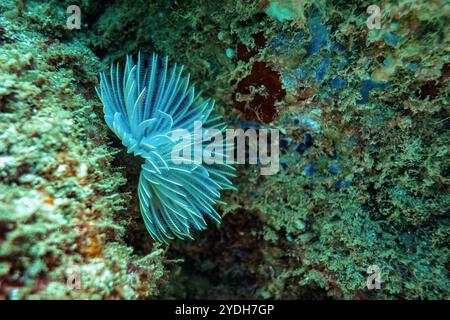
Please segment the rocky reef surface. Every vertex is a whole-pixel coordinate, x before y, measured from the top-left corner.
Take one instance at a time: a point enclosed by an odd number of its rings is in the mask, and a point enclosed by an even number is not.
[[[97,81],[97,72],[100,61],[87,46],[72,37],[65,29],[65,11],[51,4],[27,1],[21,8],[12,1],[2,1],[0,23],[0,297],[5,299],[62,299],[149,298],[157,294],[164,279],[164,249],[156,245],[146,254],[136,254],[127,240],[127,216],[124,205],[129,196],[119,188],[126,183],[124,176],[111,165],[115,150],[107,146],[105,129],[99,102],[92,90]]]
[[[448,22],[450,6],[443,1],[380,1],[380,29],[368,27],[370,1],[237,0],[229,1],[80,1],[82,23],[80,31],[66,29],[68,1],[5,1],[0,6],[0,299],[69,298],[96,299],[140,298],[449,299],[449,182],[448,178],[450,37]],[[239,166],[235,185],[238,191],[225,193],[226,206],[219,207],[224,222],[196,235],[196,241],[174,241],[167,246],[151,242],[140,218],[136,189],[140,162],[124,152],[103,121],[101,105],[94,91],[99,70],[136,52],[166,54],[172,62],[183,63],[203,93],[217,100],[217,109],[233,127],[280,129],[280,173],[261,177],[258,165]],[[381,290],[369,290],[366,285],[371,265],[380,269]]]

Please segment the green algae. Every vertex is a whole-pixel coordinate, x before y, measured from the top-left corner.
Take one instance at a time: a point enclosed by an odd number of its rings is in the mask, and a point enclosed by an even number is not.
[[[155,296],[159,290],[159,283],[164,276],[163,252],[156,247],[147,254],[136,254],[124,240],[129,222],[125,219],[124,206],[127,196],[118,190],[126,182],[121,174],[112,170],[113,151],[105,145],[106,131],[98,114],[99,104],[92,96],[92,87],[96,82],[99,60],[87,47],[64,31],[65,15],[63,8],[27,1],[18,18],[13,1],[4,1],[0,6],[1,11],[0,24],[2,31],[0,78],[0,178],[0,299],[92,299],[119,298],[132,299]],[[81,289],[75,289],[65,283],[77,271],[81,279]],[[129,272],[133,264],[135,271]],[[134,273],[135,282],[131,282]]]
[[[27,1],[19,11],[10,0],[0,6],[6,12],[0,20],[2,29],[0,80],[0,296],[10,298],[187,298],[448,299],[449,222],[448,217],[448,118],[449,31],[446,21],[448,6],[441,2],[413,1],[382,1],[382,30],[368,30],[366,26],[368,1],[345,2],[269,1],[204,1],[200,3],[179,2],[115,1],[105,5],[83,0],[89,26],[80,32],[65,31],[64,3]],[[218,100],[217,107],[226,119],[244,120],[246,115],[237,110],[232,97],[240,81],[250,75],[254,61],[264,62],[279,74],[287,96],[275,103],[276,117],[270,125],[280,129],[293,144],[281,153],[281,161],[288,165],[276,175],[261,177],[258,168],[243,165],[235,182],[240,192],[226,195],[229,205],[220,208],[224,218],[222,225],[196,237],[196,242],[175,242],[168,247],[153,247],[140,223],[136,202],[135,185],[139,163],[107,145],[113,140],[99,119],[102,115],[93,91],[101,56],[104,66],[140,49],[144,54],[156,51],[186,65],[208,95]],[[381,267],[382,290],[367,289],[368,266]],[[86,280],[80,292],[67,287],[65,281],[77,266]],[[301,153],[294,151],[307,132],[313,136],[314,145]],[[269,8],[276,6],[286,9],[274,19]],[[346,79],[344,88],[331,86],[334,78]],[[316,164],[311,175],[304,172],[310,162]],[[184,263],[165,265],[166,258]],[[338,166],[337,174],[330,172],[331,166]],[[362,91],[364,83],[375,88]]]
[[[294,20],[295,16],[295,13],[291,11],[288,7],[284,7],[279,4],[278,2],[271,2],[266,11],[267,14],[274,17],[276,19],[281,22],[288,20]]]

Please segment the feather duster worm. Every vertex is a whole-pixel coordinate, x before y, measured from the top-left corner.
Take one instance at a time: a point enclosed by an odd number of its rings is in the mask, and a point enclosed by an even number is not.
[[[229,179],[233,174],[233,167],[227,164],[217,164],[209,165],[195,161],[179,163],[171,156],[176,143],[171,135],[178,129],[186,130],[194,136],[194,122],[201,121],[204,128],[216,128],[222,132],[225,128],[220,116],[211,117],[214,104],[211,100],[202,100],[200,93],[195,93],[194,86],[189,84],[189,75],[182,76],[183,66],[175,65],[169,69],[167,57],[162,59],[155,54],[151,55],[146,68],[139,53],[136,65],[131,56],[127,56],[124,72],[119,64],[111,65],[109,73],[100,73],[100,84],[96,91],[102,102],[105,120],[109,128],[113,131],[130,153],[145,159],[139,178],[138,191],[141,213],[146,227],[153,239],[163,242],[176,238],[192,238],[192,230],[202,230],[206,228],[205,215],[220,223],[221,218],[213,206],[219,202],[221,190],[233,188]]]

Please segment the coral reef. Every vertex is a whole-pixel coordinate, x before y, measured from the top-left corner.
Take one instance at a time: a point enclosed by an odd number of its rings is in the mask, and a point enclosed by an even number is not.
[[[380,28],[368,29],[368,1],[241,0],[235,1],[111,1],[102,4],[84,0],[80,4],[87,26],[73,33],[64,29],[66,3],[26,1],[23,8],[13,6],[13,1],[3,1],[0,22],[0,118],[0,295],[7,298],[71,297],[96,298],[141,298],[155,296],[166,298],[385,299],[449,299],[449,182],[448,178],[450,33],[447,23],[450,7],[445,1],[380,1]],[[280,129],[280,173],[262,177],[256,165],[241,165],[234,183],[239,192],[225,192],[226,204],[218,207],[223,223],[195,236],[197,241],[173,241],[169,246],[154,246],[140,222],[136,187],[140,164],[122,151],[113,151],[121,145],[101,124],[101,107],[93,92],[97,70],[123,58],[126,54],[136,54],[140,48],[145,55],[155,51],[187,66],[193,81],[200,83],[206,95],[217,99],[216,109],[232,126]],[[64,288],[68,268],[78,265],[83,272],[102,279],[78,291]],[[368,268],[375,265],[381,270],[381,290],[367,289]],[[139,288],[118,284],[135,270],[143,270]],[[122,207],[125,199],[130,208],[126,213]],[[112,168],[125,167],[122,174]]]
[[[106,132],[101,118],[100,105],[92,90],[97,81],[99,59],[84,45],[63,32],[65,21],[64,9],[57,10],[48,4],[40,4],[28,1],[20,13],[12,0],[0,3],[1,16],[0,71],[0,299],[74,299],[148,298],[156,295],[164,279],[164,250],[156,246],[146,254],[136,253],[126,241],[128,223],[122,206],[129,197],[118,190],[126,182],[121,174],[114,171],[111,165],[114,151],[106,146]],[[32,19],[54,11],[64,19],[51,15],[45,25]]]

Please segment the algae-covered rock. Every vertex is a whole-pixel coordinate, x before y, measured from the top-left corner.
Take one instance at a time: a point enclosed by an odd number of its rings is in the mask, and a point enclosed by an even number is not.
[[[132,299],[153,297],[158,293],[161,281],[164,277],[163,252],[156,247],[148,254],[136,254],[125,240],[128,221],[124,205],[128,197],[118,189],[126,182],[122,175],[111,167],[113,153],[106,143],[106,133],[99,110],[99,103],[93,95],[99,61],[92,51],[65,30],[65,8],[27,0],[23,8],[17,8],[14,1],[3,1],[1,5],[0,28],[1,32],[0,53],[0,299],[104,299],[119,298]]]
[[[80,1],[82,23],[81,30],[68,30],[65,25],[70,1],[2,1],[0,9],[0,297],[9,299],[70,298],[94,299],[133,298],[370,299],[448,299],[449,281],[448,151],[449,141],[449,5],[444,1],[379,1],[379,28],[375,22],[370,1],[239,0],[235,1]],[[155,51],[172,61],[185,65],[197,87],[216,100],[217,110],[231,127],[279,129],[280,136],[280,170],[276,175],[262,176],[258,165],[240,165],[234,183],[238,191],[225,193],[226,204],[218,206],[224,222],[195,237],[195,241],[175,241],[163,246],[151,241],[140,218],[136,186],[141,162],[117,149],[121,145],[106,128],[100,103],[94,93],[98,71],[139,51],[143,56]],[[381,277],[380,289],[367,285],[374,269]]]

